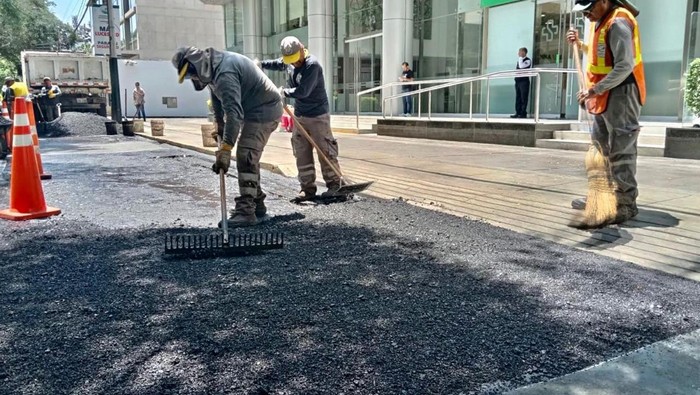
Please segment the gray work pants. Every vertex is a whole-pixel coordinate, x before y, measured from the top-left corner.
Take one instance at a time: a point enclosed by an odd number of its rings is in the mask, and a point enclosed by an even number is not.
[[[262,191],[260,185],[260,161],[263,150],[268,141],[271,134],[277,127],[278,121],[264,123],[248,122],[244,122],[237,145],[236,156],[236,162],[238,174],[239,196],[235,198],[236,205],[235,208],[236,213],[247,215],[254,214],[256,203],[260,203],[264,200],[266,196]]]
[[[637,85],[633,83],[613,88],[610,92],[607,111],[594,117],[592,132],[592,139],[599,143],[604,153],[608,156],[611,168],[612,177],[616,185],[616,193],[619,205],[635,205],[638,194],[636,177],[637,143],[640,129],[639,120],[641,105],[639,98],[639,91]]]
[[[315,195],[317,189],[315,184],[316,176],[313,153],[313,146],[301,133],[298,129],[298,125],[295,123],[291,141],[298,171],[298,177],[301,186],[301,190]],[[330,125],[330,114],[324,114],[316,117],[298,117],[298,121],[310,135],[314,141],[319,147],[324,155],[330,160],[337,169],[340,169],[337,159],[338,153],[338,146],[336,141],[333,136]],[[324,181],[329,189],[340,185],[340,179],[330,166],[318,156]]]

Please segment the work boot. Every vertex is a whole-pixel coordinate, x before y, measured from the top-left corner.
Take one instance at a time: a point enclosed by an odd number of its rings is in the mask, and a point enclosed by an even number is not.
[[[264,202],[264,198],[259,200],[254,200],[256,206],[255,209],[255,216],[259,218],[263,217],[267,214],[267,209]]]
[[[583,198],[579,198],[572,200],[571,205],[573,209],[580,210],[585,210],[586,206],[586,199],[585,197]]]
[[[234,212],[231,216],[227,221],[228,227],[231,228],[254,226],[258,224],[257,218],[255,214],[246,214],[238,212]],[[220,229],[222,225],[220,221],[219,227]]]
[[[292,202],[299,203],[306,201],[310,201],[314,199],[315,199],[316,195],[314,190],[313,192],[310,191],[303,190],[299,192],[295,198],[291,200]]]
[[[638,214],[638,209],[635,202],[634,204],[628,205],[624,205],[618,206],[617,211],[617,215],[615,219],[610,224],[621,224],[637,216]]]

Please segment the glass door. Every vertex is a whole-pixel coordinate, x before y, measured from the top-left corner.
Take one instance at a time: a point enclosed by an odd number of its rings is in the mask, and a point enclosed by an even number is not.
[[[347,55],[344,59],[344,82],[345,106],[338,111],[356,112],[356,94],[361,91],[381,85],[381,66],[382,38],[381,34],[376,34],[369,37],[347,40],[345,42],[345,51]],[[360,96],[360,112],[381,112],[381,90]]]
[[[575,26],[579,31],[581,37],[583,37],[584,22],[582,16],[571,13],[569,0],[538,0],[536,12],[535,37],[535,46],[532,58],[535,67],[546,68],[574,68],[572,47],[566,42],[566,34],[570,26]],[[540,114],[546,118],[576,118],[578,111],[575,96],[578,89],[578,78],[574,75],[545,73],[541,75]]]

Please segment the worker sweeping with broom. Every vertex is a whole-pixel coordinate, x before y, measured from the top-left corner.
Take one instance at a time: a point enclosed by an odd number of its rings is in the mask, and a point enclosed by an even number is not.
[[[639,26],[635,18],[639,11],[625,0],[575,0],[574,12],[581,11],[591,22],[590,42],[586,45],[581,41],[577,30],[571,28],[567,35],[568,41],[575,46],[575,54],[579,49],[587,52],[587,68],[582,90],[578,94],[579,104],[584,105],[593,118],[591,129],[592,146],[586,158],[586,165],[589,181],[589,192],[587,198],[574,200],[571,207],[585,210],[583,216],[572,222],[572,226],[580,228],[599,228],[611,224],[620,224],[636,216],[638,212],[636,201],[638,194],[636,176],[637,142],[640,129],[639,116],[646,97],[645,81],[641,50]]]

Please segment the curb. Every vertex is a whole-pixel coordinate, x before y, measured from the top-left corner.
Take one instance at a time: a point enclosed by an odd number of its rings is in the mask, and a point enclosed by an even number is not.
[[[134,135],[150,140],[158,142],[158,143],[171,145],[180,148],[191,150],[204,154],[212,156],[215,154],[207,148],[190,145],[167,139],[167,138],[152,136],[141,133],[137,133]],[[263,169],[288,178],[296,177],[288,171],[287,172],[282,168],[274,163],[264,162],[260,161],[260,167]],[[235,155],[233,155],[234,159]]]

